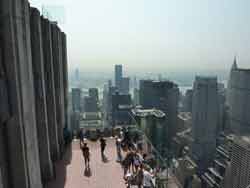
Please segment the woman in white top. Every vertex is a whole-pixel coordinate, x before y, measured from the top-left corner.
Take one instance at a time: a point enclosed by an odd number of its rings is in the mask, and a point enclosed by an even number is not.
[[[150,173],[148,169],[144,169],[143,174],[143,188],[153,188],[154,187],[153,180],[153,176],[154,178],[153,174]]]

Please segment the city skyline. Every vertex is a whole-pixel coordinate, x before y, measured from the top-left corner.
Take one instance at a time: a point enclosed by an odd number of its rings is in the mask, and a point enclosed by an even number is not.
[[[250,56],[248,52],[249,46],[249,38],[250,28],[247,23],[250,16],[248,9],[250,2],[242,0],[238,1],[233,0],[221,1],[196,1],[198,0],[186,1],[181,0],[177,1],[149,0],[143,1],[139,0],[135,1],[105,0],[107,1],[79,1],[55,0],[52,2],[48,0],[32,0],[31,4],[41,8],[43,6],[50,7],[52,18],[54,12],[59,12],[51,10],[61,7],[63,10],[61,14],[54,16],[66,18],[60,25],[68,34],[69,70],[78,67],[85,70],[111,70],[114,64],[123,64],[128,67],[128,71],[133,70],[141,70],[142,66],[144,71],[181,70],[224,70],[231,66],[234,55],[237,55],[240,65],[246,68],[249,64],[250,60]]]
[[[0,188],[95,188],[99,187],[120,188],[140,187],[149,188],[250,188],[250,70],[248,61],[249,53],[244,53],[249,49],[248,26],[245,19],[250,15],[247,11],[248,3],[241,0],[202,1],[198,0],[156,0],[125,0],[85,1],[53,0],[53,4],[47,0],[33,0],[32,4],[27,0],[0,0],[0,48]],[[237,53],[231,57],[232,51],[236,49]]]

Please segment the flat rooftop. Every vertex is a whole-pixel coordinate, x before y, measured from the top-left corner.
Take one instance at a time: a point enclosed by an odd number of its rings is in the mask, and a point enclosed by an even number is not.
[[[154,116],[158,118],[162,118],[166,116],[165,113],[160,110],[156,109],[152,108],[154,109],[132,109],[132,113],[136,116],[143,117],[150,116]]]
[[[188,120],[192,119],[192,113],[190,112],[180,112],[178,115],[179,118],[184,120]]]

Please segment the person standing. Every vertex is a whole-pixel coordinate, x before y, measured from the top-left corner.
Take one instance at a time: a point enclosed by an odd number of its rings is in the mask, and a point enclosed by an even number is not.
[[[116,138],[116,142],[117,156],[117,162],[121,162],[122,160],[121,147],[121,139],[117,137]]]
[[[135,152],[134,155],[133,160],[133,164],[135,171],[136,174],[139,168],[141,163],[139,155]]]
[[[137,176],[137,182],[138,188],[142,188],[143,184],[143,179],[144,175],[143,168],[143,164],[140,164],[140,167],[138,171],[137,172],[136,178]]]
[[[106,141],[102,136],[100,140],[101,154],[103,158],[105,156],[104,153],[106,146]]]
[[[90,168],[90,151],[88,146],[87,143],[83,143],[82,147],[81,147],[85,163],[85,168]]]
[[[147,168],[144,168],[143,173],[143,188],[152,188],[154,187],[153,180],[153,176],[149,171],[151,170]]]

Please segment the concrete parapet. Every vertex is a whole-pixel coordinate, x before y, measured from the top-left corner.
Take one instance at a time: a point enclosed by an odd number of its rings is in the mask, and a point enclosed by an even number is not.
[[[47,109],[48,120],[49,134],[50,141],[51,155],[52,161],[56,161],[59,157],[59,151],[58,130],[58,125],[56,117],[57,117],[56,101],[56,97],[54,81],[54,76],[53,57],[52,48],[51,27],[51,23],[46,19],[42,17],[41,19],[42,27],[43,50],[44,58],[44,66],[46,95]]]
[[[5,121],[6,130],[5,135],[7,139],[8,149],[7,153],[9,165],[9,180],[11,178],[10,187],[17,188],[42,188],[40,169],[38,146],[37,137],[34,91],[31,54],[30,33],[29,4],[27,0],[5,0],[0,2],[1,11],[0,9],[2,31],[1,36],[3,44],[3,64],[5,68],[6,77],[8,81],[7,93],[8,93],[10,112],[10,117]]]
[[[53,177],[53,162],[59,159],[64,147],[63,129],[66,125],[67,110],[67,68],[66,35],[62,33],[58,26],[48,20],[41,17],[39,12],[36,8],[31,8],[27,0],[1,0],[0,3],[0,188],[42,188],[44,184]]]
[[[42,40],[41,20],[39,11],[35,8],[31,8],[30,17],[31,40],[32,58],[33,67],[34,85],[35,92],[36,112],[37,131],[39,148],[41,170],[42,180],[46,182],[51,179],[52,179],[53,175],[53,170],[51,158],[50,147],[48,127],[47,111],[46,98],[45,88],[44,69],[44,62]]]
[[[58,139],[60,148],[60,152],[62,155],[64,142],[63,135],[63,130],[65,122],[64,117],[64,98],[63,79],[62,59],[62,49],[61,32],[57,24],[53,23],[54,24],[51,24],[52,47],[53,58],[54,74],[54,83],[55,87],[56,103],[57,116],[58,134]]]
[[[67,59],[67,38],[65,33],[63,32],[61,33],[62,39],[62,55],[63,71],[63,75],[64,91],[64,98],[65,114],[65,127],[68,127],[68,122],[69,120],[68,115],[69,113],[67,109],[68,109],[68,71],[67,62],[68,64]]]

